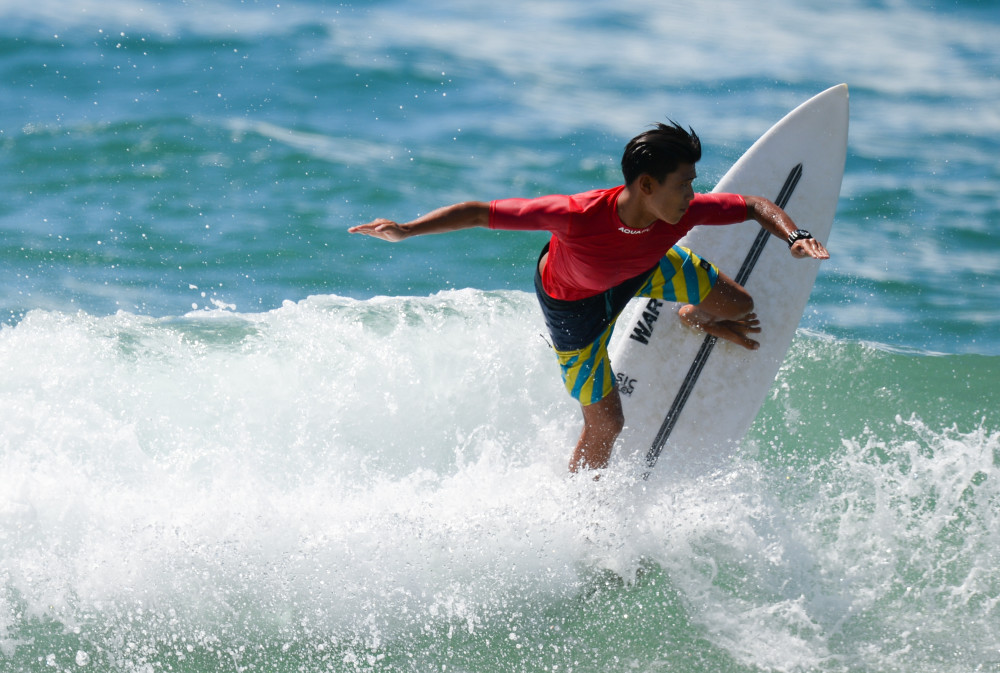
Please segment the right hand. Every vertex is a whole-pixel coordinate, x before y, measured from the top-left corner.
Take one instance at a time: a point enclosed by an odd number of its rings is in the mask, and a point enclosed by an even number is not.
[[[399,241],[407,237],[408,231],[399,224],[393,221],[384,218],[380,218],[365,224],[357,225],[348,229],[348,233],[356,233],[368,235],[388,241],[393,242]]]

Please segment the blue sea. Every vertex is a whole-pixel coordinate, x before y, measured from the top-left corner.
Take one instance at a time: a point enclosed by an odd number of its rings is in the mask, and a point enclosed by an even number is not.
[[[325,2],[301,0],[1,0],[0,5],[0,672],[427,672],[998,673],[1000,654],[1000,11],[987,0],[773,0],[767,3],[566,0]],[[696,188],[706,192],[759,136],[798,103],[841,81],[851,86],[851,126],[845,178],[829,250],[796,338],[750,433],[733,459],[710,474],[644,481],[616,463],[600,481],[570,478],[565,467],[580,424],[578,407],[563,391],[532,291],[532,268],[545,235],[477,230],[389,244],[345,231],[377,217],[405,220],[455,201],[574,192],[621,183],[617,162],[628,138],[667,117],[695,128],[705,145]]]

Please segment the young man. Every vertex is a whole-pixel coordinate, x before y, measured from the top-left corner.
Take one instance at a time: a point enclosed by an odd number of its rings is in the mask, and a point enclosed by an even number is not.
[[[695,194],[692,186],[702,151],[698,135],[675,124],[661,124],[629,141],[621,160],[625,185],[571,195],[461,203],[441,208],[403,225],[383,218],[348,230],[395,242],[414,235],[446,232],[473,227],[519,230],[547,230],[553,235],[540,255],[535,274],[535,289],[560,363],[565,387],[582,405],[584,428],[570,460],[570,470],[603,468],[608,464],[615,439],[624,427],[623,409],[606,349],[619,314],[635,295],[685,303],[678,315],[686,324],[754,351],[759,345],[750,335],[761,332],[750,295],[730,277],[689,250],[675,245],[693,226],[733,224],[753,219],[770,233],[788,243],[792,256],[828,259],[827,249],[807,232],[797,229],[790,217],[773,202],[758,196],[727,194]]]

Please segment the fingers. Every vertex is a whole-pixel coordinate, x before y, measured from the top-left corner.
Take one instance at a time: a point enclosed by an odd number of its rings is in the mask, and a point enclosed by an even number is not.
[[[825,247],[817,239],[800,239],[794,243],[791,249],[791,253],[794,257],[801,258],[811,258],[823,260],[829,259],[829,254]]]
[[[388,224],[393,224],[390,220],[379,218],[371,222],[351,227],[348,230],[349,233],[356,233],[369,234],[378,230]]]
[[[399,226],[396,222],[382,218],[370,222],[348,228],[348,232],[354,234],[363,234],[383,239],[389,241],[395,241],[400,240],[403,236]]]

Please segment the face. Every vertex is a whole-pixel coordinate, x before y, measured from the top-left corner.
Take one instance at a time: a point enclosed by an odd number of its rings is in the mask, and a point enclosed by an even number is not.
[[[643,182],[642,189],[647,198],[647,206],[650,212],[659,219],[671,224],[676,224],[682,218],[694,196],[693,182],[697,176],[694,164],[680,164],[676,170],[668,174],[661,183],[647,175],[642,176]]]

